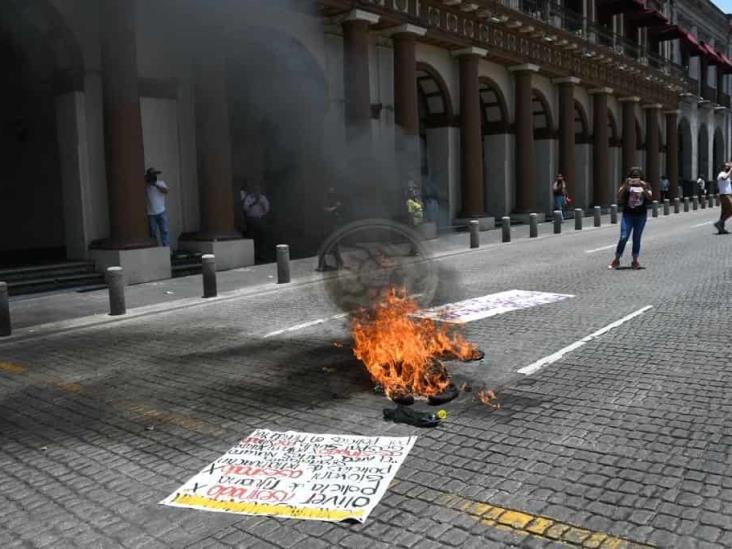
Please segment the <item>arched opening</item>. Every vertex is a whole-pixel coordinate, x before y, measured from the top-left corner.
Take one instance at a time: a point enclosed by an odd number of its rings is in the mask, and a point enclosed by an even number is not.
[[[535,143],[535,160],[536,186],[538,194],[538,207],[545,212],[550,212],[552,208],[552,202],[551,183],[556,175],[558,158],[554,156],[556,133],[548,100],[539,90],[534,89],[532,95],[533,126]]]
[[[692,162],[692,137],[690,125],[688,119],[682,118],[679,124],[679,152],[679,170],[682,188],[683,192],[683,196],[689,196],[692,194],[693,182],[696,178],[693,173]]]
[[[549,139],[554,137],[553,126],[553,122],[548,102],[545,96],[539,91],[534,88],[532,95],[532,109],[533,117],[534,139]]]
[[[574,188],[574,194],[573,198],[575,202],[574,207],[586,208],[591,204],[592,190],[591,162],[592,154],[592,136],[589,128],[588,117],[584,108],[579,101],[574,100],[574,125],[575,147],[575,167],[574,182],[569,182],[570,186],[570,190]],[[568,174],[564,174],[566,178]]]
[[[706,125],[701,125],[699,129],[697,144],[698,159],[696,176],[708,180],[710,176],[709,153],[709,138]]]
[[[227,95],[229,107],[233,175],[232,192],[237,199],[237,216],[241,216],[239,197],[239,187],[260,188],[270,201],[271,210],[261,232],[260,259],[266,261],[273,260],[274,244],[288,240],[293,256],[300,257],[314,253],[322,240],[324,231],[322,210],[329,187],[333,186],[338,194],[347,193],[352,202],[363,198],[364,208],[368,202],[367,192],[354,177],[356,159],[350,159],[351,166],[339,166],[325,160],[333,152],[323,145],[325,138],[325,119],[328,108],[328,91],[327,82],[320,65],[304,45],[290,35],[273,28],[253,27],[230,39],[227,62]]]
[[[420,124],[420,159],[422,179],[422,195],[425,202],[425,217],[427,221],[437,223],[438,227],[446,227],[451,224],[450,193],[450,171],[448,150],[450,146],[450,129],[454,119],[450,97],[445,82],[435,69],[425,63],[417,63],[417,83]]]
[[[77,78],[81,71],[81,57],[78,46],[58,13],[44,0],[8,0],[0,11],[0,69],[3,74],[3,84],[0,88],[0,146],[3,173],[0,183],[0,266],[16,265],[63,260],[67,255],[61,143],[57,126],[57,96],[80,85]]]
[[[510,197],[510,168],[504,160],[510,155],[510,126],[507,106],[504,95],[499,86],[492,80],[483,76],[480,80],[480,94],[483,141],[484,173],[484,182],[486,202],[485,207],[490,216],[500,217],[507,215],[511,208]]]
[[[714,193],[716,191],[716,179],[714,176],[720,171],[725,160],[724,148],[724,139],[722,129],[718,127],[715,129],[713,145],[713,163],[711,167],[713,184],[715,185]]]

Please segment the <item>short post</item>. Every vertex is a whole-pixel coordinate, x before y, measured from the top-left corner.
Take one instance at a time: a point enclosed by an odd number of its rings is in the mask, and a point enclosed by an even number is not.
[[[705,195],[701,195],[699,198],[699,201],[701,209],[706,209],[707,204],[707,200]]]
[[[594,206],[593,212],[594,214],[594,227],[601,227],[601,207],[599,206]]]
[[[693,195],[692,198],[692,208],[694,211],[698,210],[699,206],[699,198],[697,195]]]
[[[618,222],[618,208],[617,204],[611,204],[610,209],[611,220],[611,224],[617,224]]]
[[[680,211],[680,199],[679,197],[675,197],[674,200],[674,214],[678,214]]]
[[[714,206],[714,196],[710,194],[707,197],[707,205],[710,209],[711,208]]]
[[[659,203],[657,200],[653,200],[652,203],[652,217],[656,218],[657,216],[658,218],[659,207]]]
[[[480,233],[479,220],[474,219],[469,221],[470,241],[470,248],[479,248],[480,244]]]
[[[538,237],[538,215],[535,213],[529,213],[530,234],[530,238],[534,238]]]
[[[283,244],[276,245],[277,269],[277,276],[278,284],[289,283],[290,281],[290,260],[289,245]]]
[[[583,210],[579,208],[574,209],[575,230],[582,230],[583,220]]]
[[[667,217],[670,213],[670,200],[668,199],[664,199],[663,204],[663,215]]]
[[[11,323],[9,307],[9,297],[7,283],[5,282],[0,282],[0,337],[9,336],[11,335]]]
[[[688,196],[685,196],[683,200],[684,200],[684,212],[689,212],[690,210],[690,200]]]
[[[203,291],[203,298],[211,298],[217,296],[217,288],[216,267],[215,254],[206,254],[202,256],[202,269]]]
[[[505,215],[502,219],[502,242],[506,243],[511,242],[511,218]]]
[[[560,234],[561,232],[563,219],[561,210],[553,210],[553,230],[554,234]]]
[[[106,280],[109,291],[110,315],[117,316],[126,314],[125,284],[123,268],[118,266],[107,267],[106,274]]]

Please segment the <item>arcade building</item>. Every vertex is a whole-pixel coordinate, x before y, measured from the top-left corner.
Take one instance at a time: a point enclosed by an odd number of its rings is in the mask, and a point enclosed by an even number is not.
[[[397,216],[407,184],[417,186],[437,204],[436,226],[447,231],[477,217],[486,228],[504,214],[518,220],[552,210],[551,183],[558,172],[564,175],[576,208],[609,207],[628,167],[641,165],[658,198],[660,177],[669,176],[672,197],[693,194],[697,176],[712,182],[721,163],[730,157],[732,52],[730,46],[731,18],[705,0],[319,0],[5,0],[0,7],[0,60],[5,76],[0,107],[3,171],[0,182],[0,267],[54,261],[87,261],[101,273],[108,265],[123,265],[131,283],[171,277],[171,249],[215,253],[220,270],[253,264],[253,242],[242,236],[239,189],[254,184],[262,187],[272,202],[271,242],[290,242],[295,256],[312,254],[318,243],[322,193],[333,184],[351,203],[351,217],[359,216],[358,204],[370,202],[369,215]],[[167,198],[172,249],[157,246],[148,236],[143,175],[149,166],[158,169],[171,190]]]

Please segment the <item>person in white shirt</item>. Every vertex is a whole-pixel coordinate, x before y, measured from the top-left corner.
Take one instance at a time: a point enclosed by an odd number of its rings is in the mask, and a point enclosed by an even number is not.
[[[717,178],[717,182],[720,198],[721,211],[720,218],[714,225],[717,229],[719,234],[730,234],[725,228],[725,223],[728,218],[732,216],[732,184],[730,172],[732,171],[732,163],[726,162],[723,166]]]
[[[170,245],[169,238],[169,229],[168,218],[166,208],[166,196],[169,191],[166,183],[157,177],[161,172],[152,167],[147,169],[145,174],[147,211],[150,237],[157,241],[157,233],[160,232],[160,241],[162,246],[167,247]]]
[[[260,259],[265,259],[265,255],[263,249],[266,230],[267,217],[270,212],[271,206],[268,198],[262,191],[260,185],[254,184],[251,188],[251,192],[247,192],[243,185],[240,192],[241,205],[244,219],[249,237],[254,240],[255,250],[255,256]]]
[[[700,175],[697,180],[697,188],[698,196],[702,197],[702,196],[706,195],[706,182],[704,178]]]

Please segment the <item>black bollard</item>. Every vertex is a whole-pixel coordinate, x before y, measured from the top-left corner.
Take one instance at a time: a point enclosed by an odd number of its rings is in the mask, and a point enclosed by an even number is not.
[[[538,237],[538,215],[535,213],[530,213],[529,217],[530,231],[530,238],[534,238]]]
[[[280,244],[276,246],[277,266],[277,276],[278,284],[289,283],[290,281],[290,259],[289,246],[285,244]]]
[[[9,297],[7,283],[5,282],[0,282],[0,337],[11,336],[11,323],[9,307]]]
[[[511,218],[505,215],[502,219],[502,242],[506,243],[511,242]]]
[[[553,224],[554,234],[561,234],[563,220],[562,213],[560,210],[554,210],[553,215]]]
[[[479,220],[469,220],[470,245],[471,249],[475,248],[479,248],[480,244],[480,233]]]
[[[611,220],[611,224],[617,224],[618,222],[618,208],[617,204],[611,204],[610,208]]]
[[[217,286],[216,263],[214,254],[206,254],[202,256],[202,270],[203,292],[203,297],[208,298],[217,297]]]
[[[109,291],[110,315],[117,316],[126,314],[125,284],[123,268],[118,266],[107,267],[106,274],[106,280]]]

